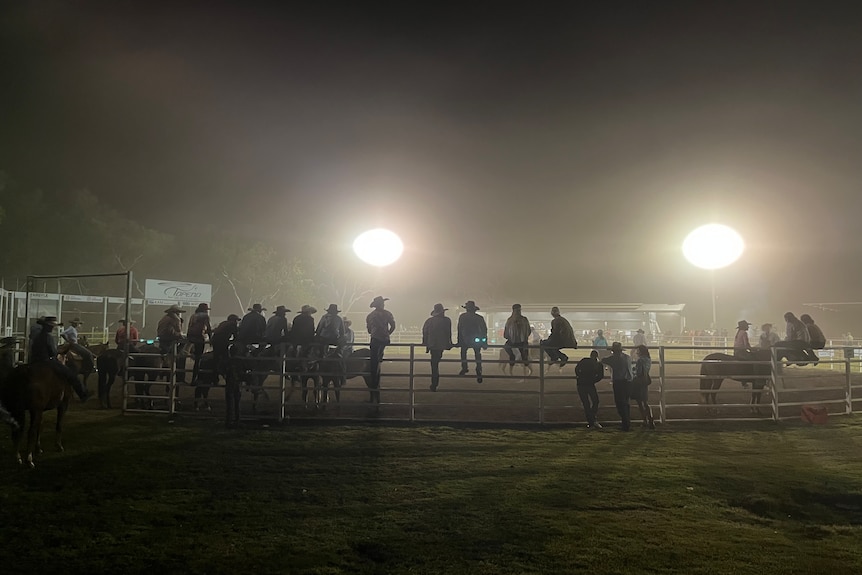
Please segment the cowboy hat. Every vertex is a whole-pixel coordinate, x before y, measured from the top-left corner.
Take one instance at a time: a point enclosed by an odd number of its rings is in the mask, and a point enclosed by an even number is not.
[[[312,314],[317,313],[317,309],[314,307],[310,305],[307,304],[302,306],[300,314],[301,313],[305,313]]]
[[[645,333],[643,329],[640,328],[635,331],[638,333]]]
[[[277,315],[281,315],[291,311],[291,310],[282,305],[278,305],[273,314]]]
[[[478,311],[480,308],[474,303],[476,302],[472,300],[468,300],[466,303],[461,306],[462,307],[468,310]]]
[[[436,303],[438,304],[435,304],[432,311],[430,315],[434,316],[435,315],[440,315],[444,313],[444,312],[448,310],[448,308],[444,308],[442,304],[440,303]]]
[[[341,310],[338,310],[338,308],[337,304],[333,303],[331,304],[330,304],[326,310],[327,313],[340,313]]]
[[[255,311],[257,312],[266,311],[266,308],[262,307],[263,306],[259,303],[255,303],[252,307],[248,308],[247,311]]]
[[[68,321],[71,324],[81,324],[83,323],[81,319],[78,317],[76,317]]]
[[[751,325],[753,325],[751,323],[746,321],[747,320],[741,320],[739,321],[738,322],[738,329],[746,329]]]
[[[127,324],[127,320],[124,318],[119,320],[118,319],[118,323],[125,325]],[[135,320],[131,320],[132,325],[133,324],[137,322]]]
[[[58,323],[58,318],[55,316],[47,316],[37,319],[36,324],[53,326],[63,325]]]
[[[240,321],[241,318],[236,314],[229,314],[226,319],[226,321]]]
[[[351,326],[353,322],[352,321],[351,319],[347,318],[345,318],[343,322],[344,326],[347,327]]]
[[[389,300],[389,298],[385,298],[382,296],[376,296],[373,300],[369,307],[380,307],[384,305],[384,302]]]
[[[164,313],[168,314],[169,313],[185,313],[185,310],[181,309],[180,307],[176,305],[171,305]]]
[[[208,304],[206,303],[200,303],[197,307],[196,311],[209,311],[210,309]]]
[[[771,323],[763,323],[761,327],[762,330],[771,329],[773,326],[773,324]]]

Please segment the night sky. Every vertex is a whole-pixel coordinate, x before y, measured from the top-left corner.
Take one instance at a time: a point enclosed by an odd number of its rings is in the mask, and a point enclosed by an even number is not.
[[[610,302],[687,303],[690,325],[709,322],[709,275],[684,261],[679,246],[690,229],[713,220],[734,226],[749,246],[741,261],[716,274],[720,324],[732,329],[737,319],[780,324],[783,311],[809,312],[828,328],[847,329],[838,314],[802,308],[802,302],[859,301],[862,156],[862,41],[860,11],[848,2],[466,2],[450,9],[439,3],[389,2],[112,2],[5,2],[0,31],[0,170],[45,189],[87,188],[109,205],[149,226],[171,232],[195,218],[335,259],[345,258],[356,233],[381,224],[399,233],[407,245],[403,261],[380,272],[382,289],[399,306],[457,305],[465,299],[531,302]]]

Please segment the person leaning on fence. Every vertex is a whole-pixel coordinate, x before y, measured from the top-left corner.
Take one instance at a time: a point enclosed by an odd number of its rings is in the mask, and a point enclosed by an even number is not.
[[[297,348],[297,354],[301,357],[307,355],[310,347],[315,342],[315,320],[313,316],[318,310],[313,306],[305,304],[301,308],[300,313],[295,316],[293,320],[292,328],[290,333],[291,341]]]
[[[613,342],[611,349],[611,355],[601,360],[603,364],[608,365],[612,371],[612,385],[615,405],[621,420],[621,429],[624,431],[630,431],[631,424],[630,417],[630,384],[633,378],[632,373],[632,364],[631,357],[623,352],[622,344],[619,342]]]
[[[58,349],[53,333],[54,328],[59,325],[55,316],[47,316],[36,321],[41,327],[32,344],[30,359],[30,363],[44,363],[68,381],[83,403],[89,398],[89,393],[75,372],[57,359]]]
[[[434,305],[429,318],[425,322],[422,329],[422,345],[426,346],[426,350],[431,356],[431,383],[430,388],[432,392],[437,391],[439,384],[439,364],[442,358],[443,352],[453,347],[451,336],[452,330],[451,319],[445,316],[446,309],[440,302]]]
[[[369,306],[375,309],[366,316],[366,327],[370,337],[370,386],[371,402],[380,403],[380,380],[381,376],[380,367],[386,346],[390,343],[390,337],[396,328],[396,324],[392,313],[385,309],[385,302],[389,299],[377,295]]]
[[[504,338],[506,341],[503,349],[509,357],[508,369],[508,374],[511,376],[515,365],[515,356],[513,348],[517,348],[520,352],[521,360],[524,366],[525,375],[528,373],[532,374],[532,369],[530,366],[529,349],[528,348],[530,335],[532,330],[528,319],[521,314],[521,304],[512,304],[512,315],[508,318],[504,327]],[[502,369],[506,373],[506,364]]]
[[[482,370],[482,350],[487,348],[487,325],[484,317],[476,313],[480,309],[472,299],[461,306],[465,309],[464,313],[460,314],[457,327],[457,345],[460,349],[461,363],[461,368],[459,375],[463,376],[469,372],[467,360],[467,353],[469,349],[473,349],[476,365],[475,369],[478,383],[483,383]]]
[[[185,313],[185,311],[176,305],[173,305],[165,311],[165,316],[162,317],[157,326],[157,335],[159,342],[159,347],[163,355],[168,355],[172,353],[176,353],[176,361],[175,366],[178,376],[177,383],[185,383],[185,357],[182,356],[178,348],[183,339],[183,320],[180,314]]]
[[[650,371],[651,367],[651,358],[648,348],[644,344],[637,347],[637,358],[631,386],[630,398],[636,400],[643,421],[642,426],[655,429],[653,414],[649,402],[649,387],[651,383]]]
[[[266,323],[264,335],[264,341],[278,350],[280,356],[284,355],[288,339],[289,339],[290,323],[287,319],[286,313],[292,311],[280,304],[273,313]]]
[[[208,303],[200,303],[191,317],[189,323],[187,331],[187,337],[188,341],[192,346],[192,352],[194,361],[192,379],[192,385],[196,385],[198,378],[201,358],[204,352],[207,337],[212,338],[212,330],[210,322],[209,307]]]
[[[69,321],[69,326],[61,333],[61,337],[69,344],[69,348],[81,357],[87,370],[91,371],[95,369],[95,359],[91,351],[80,344],[79,339],[78,328],[82,323],[81,319],[76,317]]]
[[[751,353],[751,347],[748,335],[748,329],[751,324],[745,320],[740,320],[737,327],[737,331],[734,338],[733,351],[733,357],[738,359],[745,360],[750,359]]]
[[[567,319],[562,316],[558,307],[554,305],[550,312],[553,318],[551,322],[551,331],[548,338],[539,342],[551,361],[550,366],[558,362],[561,371],[568,361],[568,356],[561,351],[561,348],[572,348],[577,349],[577,343],[572,326]]]
[[[577,384],[577,391],[584,408],[585,415],[587,419],[587,428],[598,429],[602,429],[602,425],[597,420],[597,416],[599,404],[599,398],[595,385],[604,378],[604,365],[598,360],[599,355],[597,350],[592,350],[589,356],[581,359],[575,366],[575,373]]]
[[[807,328],[809,335],[811,349],[814,350],[823,349],[826,345],[826,339],[824,334],[820,327],[816,325],[812,317],[808,314],[802,314],[799,319]],[[817,356],[816,352],[812,352],[811,356],[815,365],[819,362],[819,356]]]
[[[125,349],[126,343],[128,343],[130,352],[137,353],[137,344],[139,341],[139,332],[133,325],[129,326],[126,319],[122,319],[117,322],[122,326],[115,331],[115,342],[118,349]],[[134,320],[130,323],[134,324]]]

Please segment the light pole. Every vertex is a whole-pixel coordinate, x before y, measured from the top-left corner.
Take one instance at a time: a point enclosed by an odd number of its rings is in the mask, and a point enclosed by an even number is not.
[[[682,250],[685,257],[690,263],[700,268],[710,270],[711,295],[712,301],[712,330],[716,329],[717,322],[716,311],[715,278],[715,270],[729,266],[741,256],[745,248],[744,241],[736,231],[725,225],[712,223],[696,228],[685,239],[682,245]]]

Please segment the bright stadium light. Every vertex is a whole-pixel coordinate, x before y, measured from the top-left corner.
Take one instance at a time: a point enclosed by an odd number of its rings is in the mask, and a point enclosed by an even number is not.
[[[716,311],[715,278],[715,270],[729,266],[741,256],[745,248],[743,239],[736,231],[725,225],[712,223],[696,228],[683,241],[682,250],[685,257],[690,263],[700,268],[710,270],[712,315],[712,329],[717,328]]]
[[[361,260],[371,265],[381,267],[387,266],[398,260],[402,254],[404,248],[401,239],[393,232],[386,229],[378,228],[364,232],[357,237],[353,244],[354,251]]]
[[[707,224],[692,231],[685,239],[682,246],[682,250],[686,259],[695,266],[705,269],[717,269],[725,267],[735,262],[743,253],[745,246],[742,238],[736,231],[729,227],[721,224]]]

